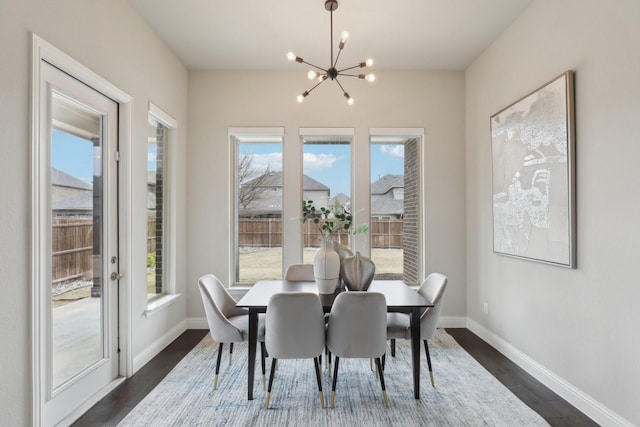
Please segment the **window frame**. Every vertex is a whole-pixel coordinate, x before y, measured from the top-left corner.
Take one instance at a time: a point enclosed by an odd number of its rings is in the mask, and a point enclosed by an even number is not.
[[[163,220],[162,229],[162,292],[149,297],[147,293],[147,308],[144,313],[147,318],[158,309],[174,301],[177,296],[176,291],[176,253],[175,249],[176,233],[175,210],[176,201],[175,192],[175,185],[173,173],[175,162],[175,132],[178,126],[177,120],[153,103],[149,101],[148,112],[148,122],[152,120],[164,127],[163,152],[163,175],[162,216]],[[148,151],[148,138],[145,147]],[[147,211],[145,201],[145,216]],[[145,279],[145,294],[147,284]],[[147,260],[145,255],[145,267]],[[147,181],[145,176],[145,186]],[[145,187],[145,196],[147,190]]]
[[[229,247],[228,251],[230,260],[228,273],[229,281],[229,288],[234,288],[239,289],[251,287],[254,284],[239,282],[236,279],[236,272],[239,268],[239,260],[238,251],[236,247],[239,224],[238,207],[238,172],[237,168],[239,152],[238,144],[255,138],[279,138],[282,146],[283,158],[282,170],[284,174],[285,164],[284,166],[285,134],[284,127],[229,127],[227,138],[229,146],[229,167],[230,175],[229,184],[228,223],[230,224],[228,237]],[[284,248],[283,246],[282,262],[284,265]],[[284,194],[283,197],[283,208],[282,215],[284,215]]]
[[[367,171],[369,184],[368,198],[369,200],[367,221],[371,222],[371,153],[373,145],[381,145],[381,143],[371,141],[377,137],[385,138],[400,137],[404,139],[403,144],[410,138],[414,138],[418,139],[417,147],[419,164],[418,167],[417,186],[418,184],[417,223],[418,234],[417,243],[417,285],[419,285],[424,277],[425,267],[424,258],[426,241],[425,232],[425,223],[426,201],[424,178],[425,157],[425,132],[424,128],[369,128],[368,142],[369,162],[369,170]],[[369,244],[372,251],[371,239],[369,236]]]

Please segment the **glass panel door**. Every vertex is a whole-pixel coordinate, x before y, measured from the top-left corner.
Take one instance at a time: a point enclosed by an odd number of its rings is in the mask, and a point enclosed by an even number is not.
[[[42,84],[46,97],[41,125],[43,138],[42,158],[47,160],[41,167],[47,183],[40,216],[49,229],[40,245],[45,273],[40,284],[40,292],[48,312],[42,321],[41,348],[46,349],[46,356],[42,362],[42,382],[47,385],[42,408],[42,419],[45,425],[55,425],[87,399],[116,378],[119,366],[117,316],[118,274],[117,155],[117,103],[46,63],[42,63]]]

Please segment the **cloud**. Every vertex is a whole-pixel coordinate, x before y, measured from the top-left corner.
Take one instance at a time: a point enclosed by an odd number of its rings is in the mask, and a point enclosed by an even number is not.
[[[393,145],[381,145],[380,148],[381,153],[382,153],[394,158],[404,158],[404,145],[400,144],[395,144]]]
[[[271,171],[281,171],[283,159],[282,152],[272,152],[274,153],[253,154],[255,153],[250,154],[252,157],[251,168],[255,170],[262,171],[269,167]]]
[[[333,165],[339,158],[333,154],[324,154],[304,153],[303,160],[303,166],[305,173],[309,171],[317,171],[325,169],[331,169]]]

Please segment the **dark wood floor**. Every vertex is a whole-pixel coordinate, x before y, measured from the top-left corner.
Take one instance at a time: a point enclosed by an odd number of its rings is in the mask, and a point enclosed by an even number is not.
[[[460,345],[520,399],[539,414],[552,426],[598,426],[594,422],[520,368],[488,344],[467,329],[448,328],[447,332],[453,336]],[[188,330],[136,373],[93,407],[72,425],[74,426],[116,426],[173,368],[206,334],[208,330]]]

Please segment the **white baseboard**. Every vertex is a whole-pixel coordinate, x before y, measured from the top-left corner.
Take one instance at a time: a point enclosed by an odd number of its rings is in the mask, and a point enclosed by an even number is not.
[[[547,387],[556,393],[586,415],[602,426],[632,426],[634,425],[554,373],[482,325],[472,319],[467,318],[467,328],[481,338]]]
[[[179,323],[169,330],[140,353],[134,357],[133,364],[133,373],[137,372],[142,367],[179,336],[187,329],[187,321],[185,320]]]
[[[440,316],[438,320],[437,327],[440,328],[467,328],[467,317],[463,316]]]
[[[186,323],[187,321],[187,328],[190,329],[209,329],[209,326],[205,316],[200,318],[187,318]]]

